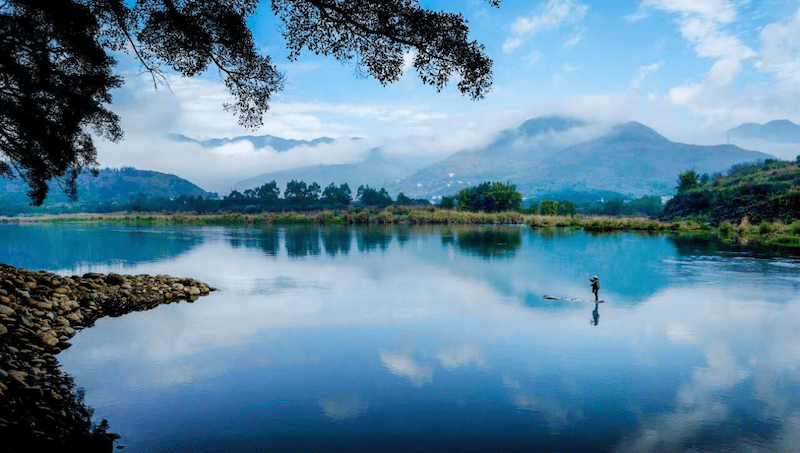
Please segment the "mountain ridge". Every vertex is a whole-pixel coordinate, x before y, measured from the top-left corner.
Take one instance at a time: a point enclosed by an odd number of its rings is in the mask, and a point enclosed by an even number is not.
[[[396,192],[403,191],[407,196],[433,198],[455,193],[462,188],[488,180],[512,182],[527,197],[566,190],[577,191],[589,191],[608,190],[635,197],[647,195],[668,195],[674,192],[675,181],[680,172],[693,169],[699,173],[721,172],[738,163],[774,158],[768,154],[743,149],[733,145],[694,145],[674,142],[644,124],[633,121],[614,125],[602,135],[565,146],[555,140],[547,141],[551,134],[539,133],[533,137],[541,140],[513,140],[508,137],[529,138],[527,130],[544,131],[530,126],[532,121],[552,122],[552,117],[539,117],[524,122],[520,127],[501,132],[496,139],[484,148],[461,151],[421,169],[392,188]],[[560,131],[567,134],[591,124],[573,118],[563,123],[570,126]],[[515,149],[514,143],[524,142]]]
[[[764,140],[772,142],[785,143],[800,143],[800,126],[787,119],[776,119],[763,124],[755,123],[744,123],[734,128],[728,130],[729,137],[736,140]]]

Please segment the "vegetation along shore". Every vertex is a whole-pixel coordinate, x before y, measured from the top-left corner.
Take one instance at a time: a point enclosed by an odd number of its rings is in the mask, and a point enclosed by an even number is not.
[[[700,236],[716,235],[725,242],[735,244],[800,248],[800,220],[789,223],[764,221],[752,224],[746,216],[738,222],[725,221],[715,226],[701,217],[696,218],[665,220],[643,217],[527,214],[519,211],[487,212],[475,212],[426,207],[391,206],[380,210],[361,209],[345,210],[327,210],[316,212],[267,212],[256,214],[229,213],[223,214],[176,214],[154,213],[76,214],[30,217],[1,218],[0,221],[26,223],[77,223],[139,225],[243,226],[248,225],[392,225],[528,225],[533,228],[548,228],[557,227],[579,229],[594,233],[622,231],[637,231]]]
[[[119,436],[108,432],[108,423],[92,424],[92,411],[83,402],[82,392],[75,389],[70,377],[59,370],[56,354],[70,346],[69,339],[79,330],[93,325],[96,320],[105,316],[118,316],[133,311],[146,310],[161,304],[184,300],[193,301],[215,289],[199,281],[166,276],[103,274],[94,273],[68,277],[41,271],[32,272],[0,264],[0,407],[4,408],[0,418],[0,430],[4,451],[40,451],[49,446],[75,446],[81,451],[112,451],[113,441]]]

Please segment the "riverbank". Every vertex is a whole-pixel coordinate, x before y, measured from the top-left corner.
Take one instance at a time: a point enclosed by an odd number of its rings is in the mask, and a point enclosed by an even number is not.
[[[92,273],[81,276],[66,277],[42,271],[32,272],[0,264],[0,436],[3,440],[4,451],[42,451],[47,447],[75,446],[80,451],[112,451],[115,434],[107,432],[108,424],[92,425],[90,408],[84,406],[82,393],[75,390],[70,377],[60,371],[56,355],[70,346],[69,340],[79,330],[93,325],[95,321],[105,316],[119,316],[129,312],[149,309],[161,304],[185,300],[193,301],[215,289],[199,281],[166,276],[103,274]]]
[[[355,209],[347,210],[329,210],[314,212],[266,212],[255,214],[225,213],[220,214],[148,213],[74,214],[33,217],[0,218],[0,222],[31,223],[85,223],[131,225],[191,225],[195,226],[298,225],[502,225],[514,224],[540,228],[561,227],[579,229],[592,233],[624,231],[635,231],[698,236],[715,235],[727,243],[745,246],[761,246],[800,249],[800,220],[792,223],[767,222],[751,225],[746,217],[736,226],[725,221],[717,227],[692,219],[665,221],[643,217],[575,216],[556,216],[525,214],[513,211],[494,213],[448,210],[432,207],[413,207],[391,206],[382,210]]]

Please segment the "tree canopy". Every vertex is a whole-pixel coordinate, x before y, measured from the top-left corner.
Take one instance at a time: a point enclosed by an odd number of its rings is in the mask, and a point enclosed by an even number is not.
[[[118,142],[122,137],[120,118],[108,109],[112,90],[122,85],[122,78],[114,72],[114,52],[127,52],[135,56],[157,85],[167,69],[189,78],[216,67],[235,101],[224,107],[238,116],[240,124],[250,129],[260,126],[272,95],[283,87],[284,77],[269,56],[258,54],[247,20],[258,7],[259,0],[0,0],[0,176],[20,176],[28,185],[31,204],[40,205],[48,193],[48,180],[56,179],[68,194],[75,197],[75,179],[82,169],[97,169],[94,135]],[[462,93],[474,99],[482,98],[490,86],[492,62],[484,53],[484,46],[468,39],[468,28],[462,14],[424,10],[415,0],[271,0],[271,9],[282,22],[290,59],[296,59],[303,50],[355,63],[384,85],[396,81],[402,75],[404,56],[413,51],[413,66],[423,83],[440,90],[453,78]],[[501,0],[485,0],[496,7]]]
[[[510,183],[490,182],[484,182],[476,186],[468,187],[459,191],[457,195],[458,207],[463,210],[491,212],[498,212],[506,210],[516,210],[520,209],[522,201],[522,195],[516,190],[516,186]]]

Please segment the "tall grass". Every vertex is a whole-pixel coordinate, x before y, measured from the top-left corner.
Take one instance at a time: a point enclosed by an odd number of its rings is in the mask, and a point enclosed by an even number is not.
[[[787,225],[779,222],[765,222],[752,226],[746,216],[737,226],[725,221],[716,229],[696,220],[665,222],[647,218],[591,216],[553,216],[524,214],[512,211],[493,213],[446,210],[429,207],[391,207],[382,210],[353,209],[346,211],[327,210],[315,212],[269,212],[258,214],[229,213],[200,215],[196,214],[84,214],[49,216],[19,220],[26,222],[74,223],[80,222],[133,225],[217,225],[224,226],[269,224],[276,225],[314,224],[323,225],[483,225],[524,224],[536,229],[561,228],[572,228],[594,233],[622,231],[638,231],[659,233],[693,235],[706,235],[714,231],[724,241],[745,245],[750,243],[788,247],[800,247],[800,220]]]

